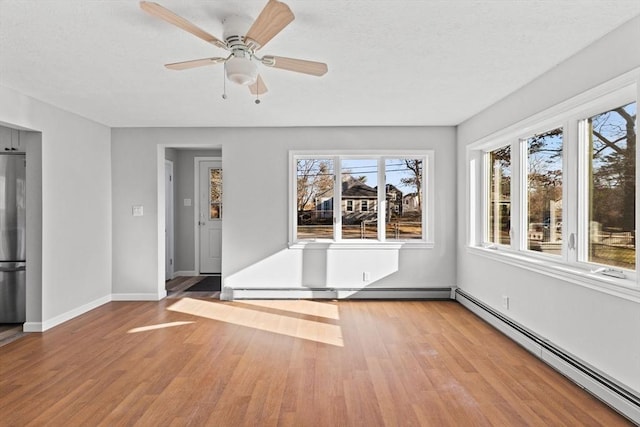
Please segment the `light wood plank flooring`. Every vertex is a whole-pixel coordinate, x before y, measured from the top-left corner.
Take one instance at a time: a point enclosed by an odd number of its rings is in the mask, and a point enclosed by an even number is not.
[[[30,334],[0,348],[0,426],[183,426],[471,426],[617,426],[630,424],[623,418],[542,363],[454,301],[245,301],[229,302],[185,297],[154,302],[111,302],[42,334]]]

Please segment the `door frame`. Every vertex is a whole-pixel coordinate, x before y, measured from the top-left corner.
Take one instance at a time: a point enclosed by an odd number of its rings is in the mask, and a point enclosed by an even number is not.
[[[174,161],[167,159],[165,159],[165,216],[165,240],[166,244],[165,251],[165,280],[170,280],[174,278],[175,270],[175,236],[174,232],[175,212],[175,197],[174,193],[175,189],[174,168]],[[167,170],[170,174],[170,182],[167,182]],[[166,263],[169,258],[172,262]]]
[[[196,275],[200,275],[200,229],[199,225],[200,203],[200,188],[199,163],[202,161],[219,161],[222,165],[224,175],[224,167],[222,163],[222,157],[214,157],[209,156],[205,157],[194,157],[194,210],[193,208],[194,215],[194,219],[193,223],[194,227],[194,268]],[[223,191],[222,195],[223,199],[223,213],[224,211],[224,200],[225,196],[224,185],[224,176],[223,174]]]

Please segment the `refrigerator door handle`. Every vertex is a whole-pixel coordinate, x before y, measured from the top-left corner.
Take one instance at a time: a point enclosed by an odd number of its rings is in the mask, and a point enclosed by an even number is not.
[[[26,271],[26,266],[20,266],[18,267],[8,267],[10,268],[4,267],[0,267],[0,272],[13,272]]]

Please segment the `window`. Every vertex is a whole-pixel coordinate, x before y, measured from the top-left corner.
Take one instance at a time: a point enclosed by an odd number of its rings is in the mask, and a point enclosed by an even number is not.
[[[377,239],[377,213],[373,207],[377,199],[378,160],[371,158],[359,158],[357,159],[342,159],[341,164],[341,183],[343,204],[350,202],[354,203],[360,208],[357,212],[344,209],[342,213],[342,239]]]
[[[636,215],[635,211],[636,175],[636,132],[637,104],[633,102],[590,117],[587,121],[589,148],[591,153],[587,179],[591,184],[588,201],[588,253],[587,261],[600,264],[634,270],[636,261],[635,250],[635,231]]]
[[[312,239],[317,238],[333,238],[333,202],[335,178],[332,159],[318,159],[299,159],[296,163],[296,189],[297,233],[300,238]]]
[[[632,286],[635,292],[640,292],[637,273],[636,225],[638,221],[636,209],[637,107],[637,85],[599,91],[605,95],[589,99],[584,95],[537,115],[473,145],[468,149],[469,193],[469,242],[472,247],[485,248],[481,253],[518,265],[527,264],[550,274],[572,274],[595,279],[600,286]]]
[[[389,155],[377,153],[362,155],[319,155],[302,152],[291,152],[291,162],[295,166],[294,199],[292,191],[292,197],[295,213],[291,229],[293,242],[327,240],[342,242],[398,242],[424,244],[431,241],[430,224],[426,223],[433,203],[429,203],[433,184],[428,166],[433,156],[431,150],[407,155]],[[339,206],[340,210],[334,211],[332,206]]]
[[[385,159],[385,194],[386,208],[385,233],[387,239],[422,239],[422,206],[423,202],[422,189],[423,169],[424,163],[422,158],[407,158]]]
[[[210,188],[210,219],[222,219],[222,169],[218,168],[209,168]]]
[[[563,143],[563,128],[557,128],[528,138],[522,141],[526,146],[526,191],[527,215],[526,219],[527,233],[527,249],[554,255],[560,255],[562,243],[562,223],[563,201],[562,185],[563,181],[562,161]]]
[[[504,146],[488,153],[489,164],[488,173],[488,187],[489,201],[487,206],[488,210],[488,242],[507,245],[510,243],[510,228],[511,196],[510,198],[511,186],[511,146]]]
[[[347,200],[345,201],[346,205],[346,211],[349,212],[353,212],[354,208],[353,207],[353,200]]]

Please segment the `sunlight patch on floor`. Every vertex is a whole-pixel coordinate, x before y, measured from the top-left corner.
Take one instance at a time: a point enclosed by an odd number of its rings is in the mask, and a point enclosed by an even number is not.
[[[172,327],[195,323],[192,321],[179,321],[177,322],[171,322],[153,325],[145,326],[131,329],[126,333],[135,333],[161,329]]]
[[[296,318],[284,315],[279,315],[237,306],[232,303],[211,302],[197,299],[183,298],[167,308],[172,311],[188,314],[269,332],[312,341],[343,347],[341,326],[314,321]]]
[[[339,314],[337,305],[309,300],[241,300],[237,302],[244,304],[251,305],[284,311],[337,320],[339,320]]]

